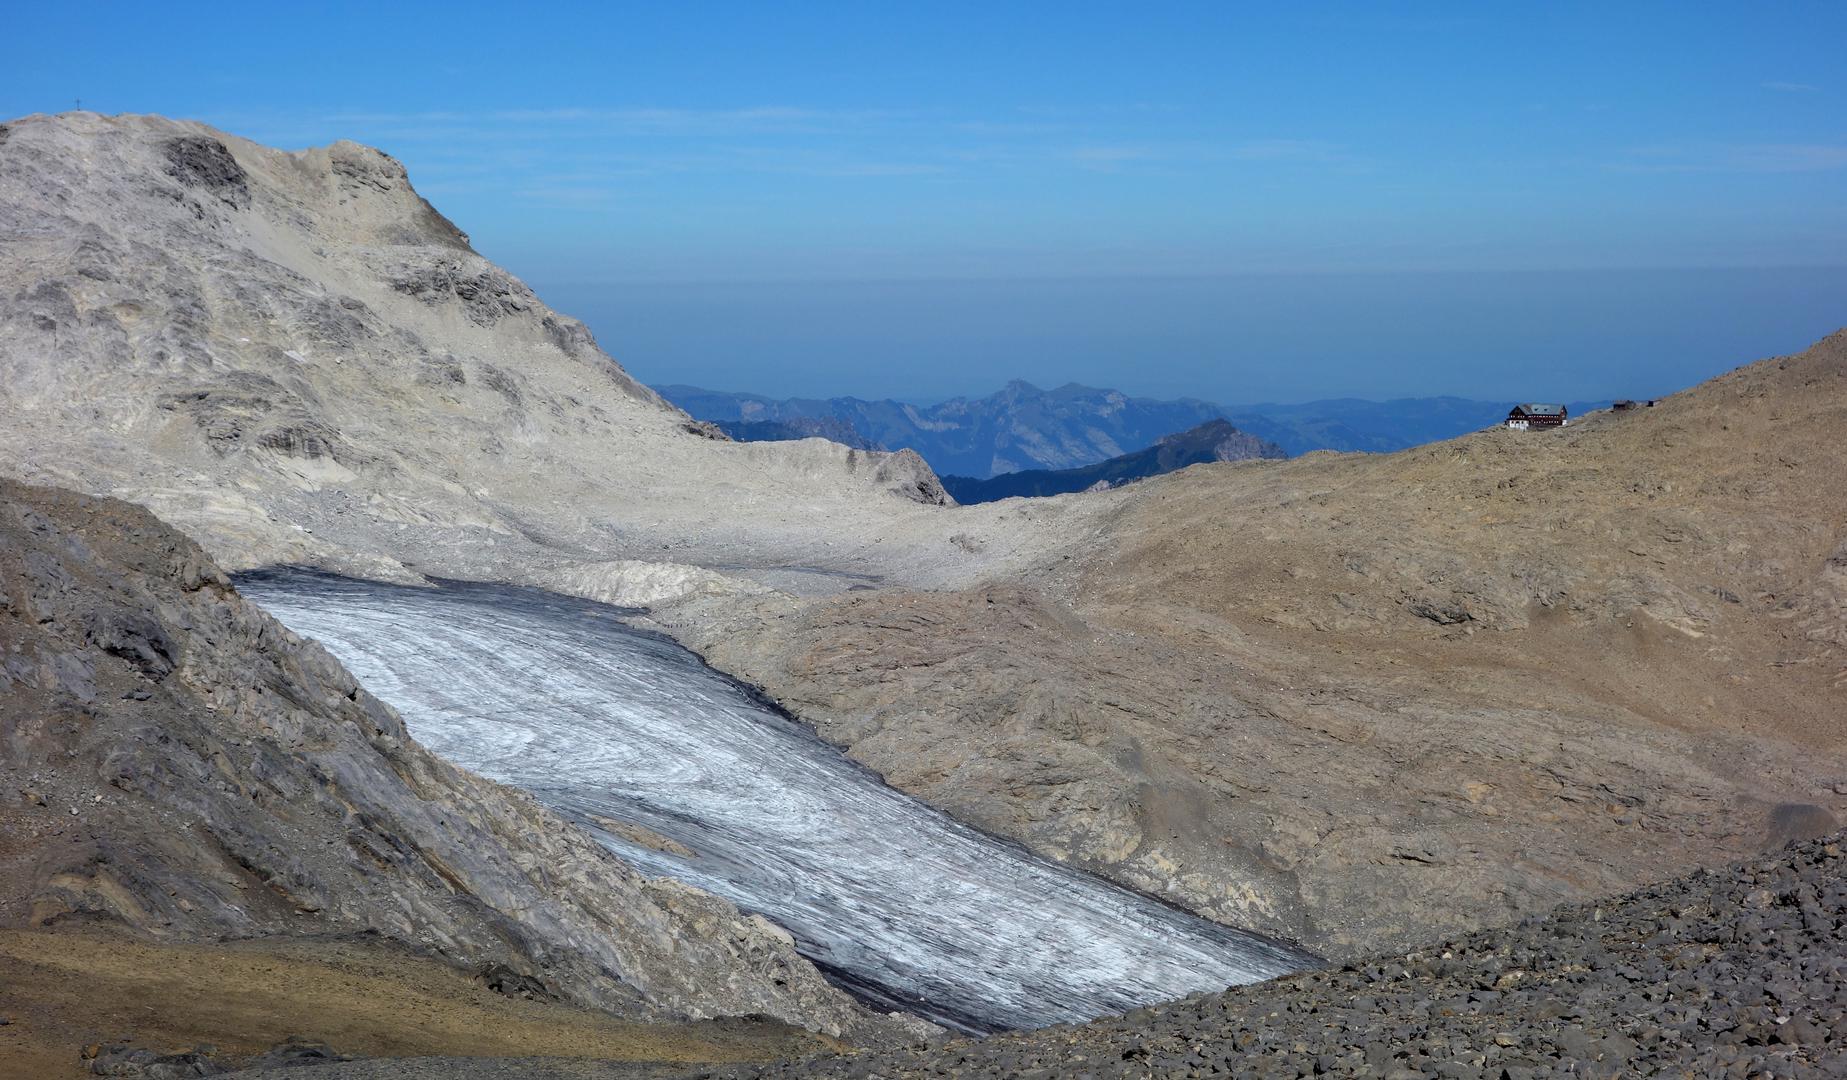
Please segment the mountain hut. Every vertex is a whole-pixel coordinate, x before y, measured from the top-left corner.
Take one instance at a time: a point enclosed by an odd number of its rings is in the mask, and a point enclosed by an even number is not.
[[[1567,410],[1565,406],[1557,404],[1527,403],[1515,405],[1510,411],[1506,420],[1506,427],[1518,430],[1528,430],[1532,428],[1563,426],[1567,421]]]

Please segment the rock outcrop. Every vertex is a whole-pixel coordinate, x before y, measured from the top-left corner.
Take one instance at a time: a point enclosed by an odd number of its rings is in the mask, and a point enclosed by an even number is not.
[[[947,497],[923,459],[814,441],[737,444],[665,403],[605,355],[582,324],[548,308],[521,282],[472,250],[467,236],[415,193],[399,161],[352,142],[287,154],[200,125],[150,117],[74,113],[14,120],[0,157],[0,463],[15,477],[138,501],[195,537],[229,570],[286,562],[409,581],[417,572],[506,579],[510,568],[616,558],[747,566],[813,562],[821,521],[841,548],[881,553],[910,529],[929,531]]]
[[[779,928],[676,881],[645,879],[529,797],[449,766],[413,742],[397,715],[363,689],[317,645],[298,638],[240,596],[198,546],[133,505],[0,480],[0,925],[44,926],[91,918],[117,922],[158,938],[198,940],[284,935],[378,935],[426,951],[522,994],[561,998],[641,1018],[765,1014],[835,1035],[910,1030],[862,1009],[824,981]]]

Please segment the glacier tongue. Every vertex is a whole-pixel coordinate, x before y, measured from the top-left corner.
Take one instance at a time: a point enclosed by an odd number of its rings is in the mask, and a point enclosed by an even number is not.
[[[376,695],[398,708],[418,741],[459,765],[531,792],[649,874],[676,878],[725,897],[791,930],[802,952],[845,986],[876,1002],[970,1031],[1026,1028],[1089,1018],[1183,995],[1282,975],[1314,964],[1314,958],[1293,948],[1207,921],[980,833],[883,784],[877,777],[678,645],[623,624],[618,609],[529,589],[464,583],[426,590],[282,570],[245,577],[239,588],[296,632],[318,639]]]

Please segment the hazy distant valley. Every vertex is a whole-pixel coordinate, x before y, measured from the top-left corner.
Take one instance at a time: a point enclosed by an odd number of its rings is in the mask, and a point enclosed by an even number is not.
[[[1159,401],[1073,384],[1048,391],[1017,380],[988,397],[919,405],[890,400],[772,398],[668,384],[655,389],[697,419],[715,422],[735,437],[749,441],[822,437],[868,449],[913,449],[940,474],[985,479],[1016,471],[1077,469],[1150,447],[1159,439],[1220,419],[1294,457],[1315,450],[1390,452],[1481,430],[1503,420],[1511,403],[1440,397],[1379,401],[1333,399],[1296,404],[1225,406],[1194,400]],[[1604,406],[1609,402],[1578,402],[1568,405],[1574,415]]]
[[[1847,1062],[1847,898],[1838,873],[1847,795],[1847,442],[1847,331],[1629,410],[1526,433],[1493,427],[1509,405],[1441,398],[1237,408],[1014,383],[986,399],[783,401],[637,383],[588,332],[480,254],[385,152],[348,142],[288,153],[187,121],[76,112],[0,124],[0,965],[0,1064],[26,1076],[172,1075],[280,1065],[306,1080],[385,1076],[752,1075],[1333,1075],[1826,1074]],[[957,506],[942,476],[994,487]],[[1038,1027],[1072,1024],[959,1044],[949,1034]]]

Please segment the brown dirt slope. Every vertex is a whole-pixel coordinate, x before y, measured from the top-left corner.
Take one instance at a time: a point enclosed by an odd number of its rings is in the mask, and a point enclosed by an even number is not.
[[[273,939],[204,945],[155,942],[96,927],[0,931],[0,1019],[0,1080],[72,1080],[92,1073],[80,1056],[86,1047],[127,1045],[168,1055],[210,1046],[212,1061],[233,1066],[293,1038],[319,1042],[348,1057],[391,1058],[444,1054],[498,1058],[540,1056],[608,1061],[713,1062],[774,1059],[841,1046],[837,1042],[769,1020],[637,1022],[565,1004],[505,996],[446,965],[379,940]]]
[[[1093,534],[1023,579],[959,592],[869,591],[819,603],[763,602],[723,620],[704,610],[662,619],[721,666],[759,683],[893,782],[969,820],[1218,917],[1341,952],[1514,918],[1570,898],[1598,895],[1827,829],[1847,808],[1847,440],[1847,334],[1836,334],[1801,355],[1762,361],[1636,412],[1593,415],[1551,433],[1493,430],[1389,456],[1317,454],[1289,462],[1205,465],[1138,485]]]

